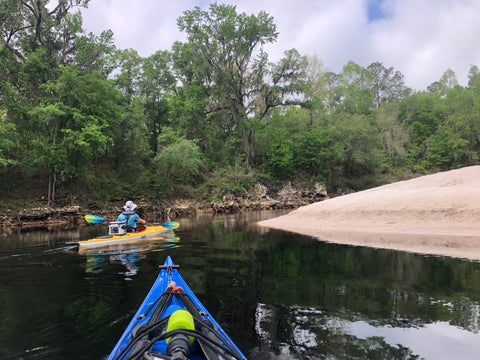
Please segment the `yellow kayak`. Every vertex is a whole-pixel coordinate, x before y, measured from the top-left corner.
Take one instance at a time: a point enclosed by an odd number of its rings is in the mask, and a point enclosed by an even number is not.
[[[136,232],[129,232],[122,234],[111,234],[94,238],[87,240],[78,241],[79,247],[88,247],[101,246],[128,242],[147,239],[169,235],[173,234],[172,229],[165,227],[161,225],[151,225],[147,226],[146,225],[144,230]]]

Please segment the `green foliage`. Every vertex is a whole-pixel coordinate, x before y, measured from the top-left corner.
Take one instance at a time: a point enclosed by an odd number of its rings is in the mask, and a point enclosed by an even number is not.
[[[179,135],[175,130],[169,127],[164,127],[166,128],[163,128],[162,132],[158,137],[157,141],[159,148],[162,148],[167,146],[172,145],[179,141],[180,136]]]
[[[170,112],[169,117],[171,119],[171,126],[175,128],[179,135],[186,137],[188,139],[198,139],[197,144],[208,159],[212,154],[218,154],[222,149],[226,136],[224,132],[217,128],[217,124],[211,120],[211,115],[208,120],[205,111],[208,103],[208,90],[206,86],[198,82],[193,82],[179,88],[178,91],[168,98],[168,105]],[[222,141],[220,145],[214,144],[218,140]]]
[[[428,92],[437,96],[444,97],[447,95],[448,91],[458,85],[458,82],[455,74],[452,69],[448,69],[442,76],[439,81],[437,81],[428,86],[427,90]]]
[[[62,181],[85,174],[95,157],[103,155],[111,135],[110,126],[114,125],[118,118],[120,111],[118,103],[119,92],[111,86],[109,81],[105,80],[97,73],[82,73],[72,67],[60,67],[60,77],[55,81],[50,81],[40,86],[43,93],[38,105],[28,112],[35,135],[32,139],[31,155],[33,163],[45,166],[51,173],[49,184],[49,197],[54,195],[56,176],[60,175]]]
[[[280,116],[278,112],[273,114],[271,122],[258,133],[257,132],[256,142],[257,157],[260,158],[264,169],[275,178],[279,179],[288,178],[295,166],[294,155],[294,145],[291,137],[292,133],[286,122],[287,118],[284,116]]]
[[[115,122],[110,130],[112,134],[112,158],[123,176],[128,176],[133,173],[138,174],[144,172],[144,165],[148,164],[151,158],[152,151],[151,151],[148,143],[149,137],[144,111],[145,98],[139,96],[132,99],[128,102],[123,100],[120,115],[122,117]]]
[[[345,117],[339,121],[339,130],[342,135],[341,140],[343,144],[344,154],[344,166],[345,174],[349,177],[353,177],[368,173],[374,173],[377,169],[381,169],[384,160],[384,156],[380,148],[378,131],[371,120],[364,116],[355,116]]]
[[[28,54],[25,62],[22,68],[22,73],[20,74],[23,78],[25,84],[27,84],[33,88],[32,91],[36,88],[57,76],[57,71],[53,65],[53,58],[47,54],[46,50],[42,48],[39,48],[34,51]],[[36,94],[37,96],[40,94]]]
[[[258,182],[259,178],[258,174],[247,169],[242,165],[242,161],[238,161],[233,165],[218,169],[209,175],[209,177],[205,184],[201,187],[202,193],[207,195],[209,200],[221,201],[222,195],[229,193],[239,195],[251,188],[254,184]]]
[[[196,184],[201,178],[202,174],[201,172],[204,166],[203,156],[199,148],[194,141],[183,138],[177,138],[175,141],[161,148],[155,157],[153,163],[157,175],[155,181],[161,193],[167,190],[167,188],[179,184]]]
[[[142,69],[139,81],[139,91],[145,99],[144,107],[145,121],[149,135],[149,142],[150,150],[156,155],[157,149],[156,141],[164,126],[168,126],[170,121],[169,116],[170,109],[169,96],[175,93],[176,87],[176,79],[173,73],[172,66],[172,54],[166,51],[156,51],[158,52],[143,60]]]
[[[114,75],[116,86],[123,91],[123,93],[129,96],[134,97],[138,93],[139,87],[140,75],[141,69],[143,62],[143,58],[141,58],[136,50],[130,49],[126,50],[117,50],[115,54],[115,59],[119,66],[120,72]]]
[[[277,142],[270,142],[270,148],[267,154],[267,159],[266,163],[267,167],[272,175],[277,178],[288,178],[294,168],[295,164],[293,150],[294,145],[292,140],[287,139]]]
[[[87,7],[89,0],[80,0],[60,1],[55,6],[47,7],[49,1],[38,1],[28,0],[19,2],[14,0],[3,0],[0,4],[0,25],[2,40],[2,44],[20,60],[24,60],[28,53],[40,47],[45,50],[54,61],[55,68],[61,64],[67,64],[72,61],[72,57],[77,51],[76,39],[82,32],[82,20],[81,13],[75,10],[81,7]]]
[[[443,125],[439,127],[437,131],[427,140],[427,160],[431,162],[434,166],[438,166],[442,170],[460,167],[462,163],[462,160],[467,151],[468,141],[463,139],[449,127]]]
[[[411,93],[411,89],[407,88],[404,83],[402,74],[391,67],[387,69],[380,62],[370,64],[367,68],[371,75],[370,91],[375,105],[378,109],[382,104],[397,101],[400,99],[404,98]]]
[[[75,63],[79,70],[91,72],[93,71],[97,71],[101,72],[103,76],[107,76],[111,73],[115,66],[114,63],[114,54],[116,49],[113,38],[113,33],[110,29],[102,32],[99,36],[91,33],[83,36],[79,36],[76,40],[76,44],[78,52],[75,55]]]
[[[364,68],[351,61],[343,67],[343,71],[339,76],[339,85],[337,89],[343,99],[337,108],[341,111],[351,114],[359,114],[368,115],[373,107],[373,96],[370,90],[372,79],[372,75],[369,70]]]
[[[380,105],[382,106],[376,111],[376,127],[378,127],[379,133],[379,142],[382,151],[385,157],[385,167],[392,169],[403,165],[404,163],[407,152],[406,148],[410,138],[406,128],[405,122],[399,121],[399,107],[398,103],[388,103]]]
[[[117,203],[124,199],[137,197],[141,194],[146,197],[150,196],[148,189],[148,185],[150,180],[147,176],[148,172],[131,171],[128,175],[118,169],[113,162],[97,162],[95,169],[95,173],[90,174],[82,178],[82,182],[77,179],[69,183],[70,189],[81,196],[83,201],[93,201],[97,202],[102,206],[108,207],[110,203]]]
[[[438,95],[421,92],[412,95],[405,99],[400,104],[398,118],[405,124],[407,133],[410,141],[406,143],[405,148],[407,152],[406,165],[416,172],[423,172],[428,166],[428,162],[426,162],[427,144],[427,139],[435,133],[438,127],[445,119],[445,109],[441,99]]]
[[[14,151],[17,146],[15,139],[18,136],[15,125],[10,123],[7,123],[6,118],[6,111],[0,109],[0,138],[2,139],[0,142],[0,168],[4,168],[10,165],[17,164],[14,155]]]
[[[296,167],[299,171],[305,171],[318,180],[325,181],[330,177],[331,171],[342,162],[344,155],[344,150],[341,145],[339,133],[336,127],[329,125],[316,128],[306,128],[294,135],[293,140],[295,147],[294,155],[295,159]]]

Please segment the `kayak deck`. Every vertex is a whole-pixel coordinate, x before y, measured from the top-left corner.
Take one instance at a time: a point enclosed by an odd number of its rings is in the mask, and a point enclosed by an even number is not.
[[[246,360],[246,358],[198,299],[180,275],[171,258],[168,256],[154,284],[109,356],[107,360],[134,359],[204,359],[209,360],[232,359]]]
[[[160,225],[155,225],[151,226],[146,226],[145,230],[137,232],[128,232],[124,234],[108,235],[102,236],[87,240],[78,241],[79,247],[87,247],[100,246],[127,242],[146,239],[172,234],[174,233],[171,229],[164,227]]]

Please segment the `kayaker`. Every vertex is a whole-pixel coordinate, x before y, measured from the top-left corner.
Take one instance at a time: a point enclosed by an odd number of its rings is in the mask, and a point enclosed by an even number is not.
[[[124,211],[118,216],[117,221],[122,221],[126,222],[127,228],[127,232],[135,232],[141,228],[139,226],[137,229],[137,223],[144,225],[146,224],[146,221],[140,218],[140,217],[135,211],[137,205],[129,200],[123,207],[125,211]]]

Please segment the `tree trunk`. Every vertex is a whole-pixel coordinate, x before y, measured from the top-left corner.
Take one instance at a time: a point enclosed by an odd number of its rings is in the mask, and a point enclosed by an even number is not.
[[[51,205],[51,201],[52,183],[53,181],[52,176],[53,170],[50,170],[48,185],[47,200],[47,206],[49,206]]]
[[[55,196],[56,178],[56,174],[54,170],[51,170],[50,172],[48,186],[47,205],[48,206],[54,206],[55,202]]]
[[[236,109],[232,109],[232,115],[234,119],[234,123],[238,126],[243,145],[244,155],[245,153],[246,165],[247,169],[251,170],[251,166],[253,159],[253,148],[252,133],[250,129],[244,116],[241,115]]]
[[[244,151],[246,158],[246,166],[249,171],[251,168],[251,164],[253,160],[253,154],[251,140],[250,131],[247,126],[243,126],[242,129],[243,135],[243,139]]]

